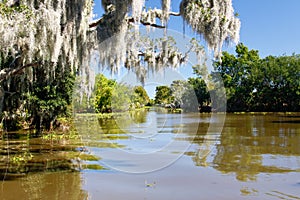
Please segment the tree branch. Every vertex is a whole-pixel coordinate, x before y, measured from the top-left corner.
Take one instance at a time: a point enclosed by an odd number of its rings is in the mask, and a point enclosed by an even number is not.
[[[149,22],[145,22],[141,20],[140,19],[140,23],[145,26],[151,26],[157,28],[166,28],[166,27],[161,25],[155,24]],[[134,19],[133,18],[129,18],[127,19],[129,23],[134,23]]]
[[[149,26],[157,28],[162,28],[162,29],[167,27],[161,25],[149,23],[150,22],[145,22],[141,21],[140,23],[145,26]]]
[[[181,16],[181,14],[179,13],[173,12],[169,12],[169,15],[176,16]]]
[[[89,23],[89,28],[92,28],[97,26],[102,22],[103,18],[104,17],[101,18],[94,21],[90,24]]]
[[[165,28],[165,26],[160,25],[156,24],[148,23],[150,22],[145,22],[141,20],[140,19],[140,23],[145,26],[151,26],[157,28]],[[102,22],[104,18],[102,16],[102,18],[95,20],[89,24],[89,28],[92,28],[97,26]],[[176,12],[169,12],[169,15],[174,16],[181,16],[181,14]],[[132,22],[133,24],[134,20],[133,18],[132,18],[128,18],[128,22]]]
[[[41,62],[34,62],[36,63],[32,63],[24,65],[15,69],[11,69],[7,68],[1,70],[0,73],[0,82],[5,80],[7,78],[11,76],[17,75],[17,74],[21,73],[22,70],[29,67],[35,67],[41,64]]]

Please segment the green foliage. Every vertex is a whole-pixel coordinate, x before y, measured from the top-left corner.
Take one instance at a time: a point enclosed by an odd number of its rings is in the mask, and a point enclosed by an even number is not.
[[[182,80],[176,80],[174,81],[173,81],[170,87],[172,94],[173,98],[174,96],[174,102],[172,102],[176,105],[182,105],[185,100],[185,96],[184,95],[186,91],[187,90],[189,89],[189,85],[186,81]]]
[[[258,51],[250,50],[242,44],[236,46],[236,55],[234,55],[224,52],[222,57],[222,61],[214,63],[216,71],[221,73],[226,90],[226,94],[228,99],[227,104],[227,111],[299,111],[300,107],[299,103],[300,79],[300,56],[298,55],[274,57],[275,56],[269,56],[263,59],[259,59]]]
[[[23,72],[15,76],[9,77],[1,82],[0,89],[1,89],[0,96],[1,104],[0,111],[2,111],[1,116],[3,123],[3,128],[8,131],[14,131],[25,127],[28,128],[35,128],[39,133],[42,128],[50,129],[56,120],[57,117],[62,116],[70,116],[74,79],[74,75],[69,68],[63,69],[61,66],[53,67],[53,63],[44,63],[39,66],[31,68],[28,68]],[[0,55],[1,60],[0,67],[1,70],[20,65],[19,60],[11,57],[11,56],[6,57]],[[52,68],[53,70],[50,74],[49,69]]]
[[[202,78],[199,77],[195,78],[189,78],[188,81],[181,80],[177,80],[173,81],[170,87],[166,86],[158,86],[156,89],[155,104],[171,104],[177,108],[181,108],[185,111],[197,111],[199,106],[206,105],[210,104],[210,95],[206,86],[205,82]]]
[[[187,82],[183,81],[173,81],[170,88],[166,86],[159,86],[156,90],[155,103],[160,104],[166,104],[173,103],[176,105],[183,105],[185,110],[193,111],[198,107],[209,105],[213,108],[223,110],[223,107],[219,108],[218,102],[224,97],[217,96],[224,93],[218,91],[222,88],[217,85],[212,87],[208,87],[202,76],[206,77],[206,79],[213,79],[218,80],[220,74],[224,84],[227,100],[227,111],[233,112],[252,111],[268,112],[283,111],[289,111],[291,112],[300,110],[300,55],[284,56],[277,57],[269,56],[263,59],[259,57],[258,51],[254,50],[250,50],[242,44],[236,46],[236,55],[229,54],[228,52],[224,52],[221,61],[214,61],[215,71],[210,74],[206,73],[204,68],[194,67],[194,73],[199,76],[195,78],[189,78]]]
[[[249,80],[249,78],[251,75],[251,69],[259,64],[260,60],[258,53],[258,51],[252,50],[249,51],[247,47],[242,44],[238,44],[236,48],[237,56],[233,55],[226,52],[223,53],[222,60],[221,62],[216,62],[214,63],[216,71],[221,73],[222,78],[224,83],[224,87],[226,88],[227,102],[227,111],[241,111],[249,109],[249,104],[246,102],[250,99],[250,94],[253,90],[252,85]]]
[[[116,83],[112,89],[111,102],[112,111],[115,112],[121,112],[129,110],[131,107],[131,102],[132,104],[131,98],[133,94],[132,88],[124,84],[122,84]]]
[[[146,106],[151,106],[155,105],[155,100],[154,99],[150,99],[148,103],[147,102]]]
[[[6,5],[7,1],[8,0],[4,0],[1,4],[0,2],[0,15],[5,16],[10,16],[14,14],[16,12],[21,13],[21,12],[25,13],[25,15],[27,18],[32,17],[32,12],[29,8],[28,6],[21,4],[20,5],[8,6]]]
[[[102,74],[98,75],[97,75],[96,79],[95,92],[95,96],[94,103],[95,111],[100,113],[107,112],[111,112],[111,104],[113,91],[115,84],[116,86],[116,82],[115,80],[111,80],[107,78]]]
[[[141,86],[130,87],[130,86],[124,84],[118,83],[114,80],[108,79],[102,74],[96,76],[96,82],[94,94],[94,105],[95,111],[99,113],[116,112],[120,112],[142,107],[147,104],[150,100],[148,95],[144,88]]]
[[[261,65],[253,68],[251,76],[251,81],[255,90],[252,94],[251,103],[254,110],[281,111],[299,111],[300,107],[300,65],[300,55],[294,55],[292,56],[283,56],[279,57],[269,56],[262,60]]]
[[[28,106],[27,104],[28,112],[35,122],[38,127],[41,119],[42,126],[47,129],[51,129],[51,124],[55,121],[57,117],[62,116],[71,116],[70,110],[70,106],[72,103],[73,86],[74,86],[75,77],[70,70],[65,69],[63,72],[61,68],[57,68],[54,73],[55,78],[49,78],[48,80],[43,77],[47,77],[44,70],[38,69],[34,69],[34,73],[37,74],[34,81],[31,86],[32,86],[32,91],[28,95]]]
[[[199,106],[199,103],[198,103],[194,88],[194,86],[190,85],[188,85],[188,86],[185,90],[183,94],[182,102],[182,106],[181,106],[184,111],[193,112],[197,111]]]
[[[173,102],[172,92],[170,87],[166,86],[157,86],[156,88],[155,103],[158,104],[168,104]]]
[[[140,107],[146,105],[150,102],[150,99],[145,89],[143,88],[145,87],[139,86],[135,86],[133,90],[134,90],[133,97],[132,95],[132,100],[136,106],[136,107]]]
[[[207,86],[205,82],[202,78],[198,77],[196,78],[190,78],[189,77],[188,82],[192,87],[194,91],[194,95],[196,96],[198,104],[201,106],[205,105],[203,104],[207,105],[211,102],[210,97],[209,90],[208,92]]]

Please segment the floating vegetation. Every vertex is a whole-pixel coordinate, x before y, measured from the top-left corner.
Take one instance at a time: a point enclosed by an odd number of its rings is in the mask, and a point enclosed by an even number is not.
[[[97,170],[105,170],[107,169],[102,166],[97,164],[87,164],[83,166],[85,168],[83,169]]]
[[[89,162],[95,162],[100,160],[100,158],[90,154],[85,147],[83,147],[78,134],[74,131],[70,131],[69,133],[55,132],[44,133],[43,137],[32,137],[28,132],[20,133],[3,133],[0,142],[0,178],[4,180],[12,179],[23,176],[31,172],[64,171],[79,171],[83,169],[102,169],[103,167],[99,165],[97,166],[89,166]]]

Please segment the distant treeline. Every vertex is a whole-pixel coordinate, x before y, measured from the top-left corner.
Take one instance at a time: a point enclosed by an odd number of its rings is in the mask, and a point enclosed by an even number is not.
[[[95,85],[91,95],[89,96],[84,93],[78,93],[74,100],[74,108],[76,112],[94,112],[101,113],[120,112],[140,108],[150,104],[150,100],[148,95],[145,89],[141,86],[134,86],[134,87],[124,84],[119,83],[115,80],[107,78],[102,74],[98,74],[95,79]]]
[[[219,105],[215,102],[216,96],[212,97],[218,88],[206,85],[208,78],[213,82],[217,76],[221,77],[224,85],[227,102],[226,110],[229,112],[252,111],[257,112],[295,112],[300,111],[300,55],[295,54],[290,56],[285,55],[277,57],[273,56],[269,56],[265,58],[260,58],[257,50],[250,50],[242,44],[236,46],[236,56],[227,52],[223,52],[221,60],[213,63],[214,67],[214,71],[204,78],[200,66],[194,67],[195,74],[199,75],[195,78],[189,78],[188,81],[174,81],[170,86],[160,86],[156,88],[156,92],[155,103],[160,104],[165,104],[184,105],[189,108],[208,106],[217,109]],[[197,101],[193,101],[193,96],[196,96]],[[190,104],[198,104],[192,106]]]

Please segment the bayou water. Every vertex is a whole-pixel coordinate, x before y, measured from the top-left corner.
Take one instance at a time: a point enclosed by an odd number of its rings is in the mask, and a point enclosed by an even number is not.
[[[1,168],[0,199],[148,199],[170,199],[174,200],[193,199],[300,199],[300,113],[249,113],[231,114],[214,113],[210,114],[190,113],[170,113],[165,110],[152,109],[111,116],[107,118],[94,115],[77,115],[75,125],[80,137],[80,144],[68,146],[64,143],[54,143],[55,148],[46,147],[42,145],[51,145],[35,138],[3,138],[1,144]],[[5,170],[15,172],[9,168],[5,168],[8,149],[13,156],[15,151],[22,151],[22,148],[31,151],[38,149],[39,161],[32,164],[40,167],[32,167],[25,173],[7,173],[9,178],[5,177]],[[97,159],[74,158],[70,163],[62,158],[67,151],[78,152]],[[68,163],[72,166],[76,166],[74,170],[69,170]],[[51,160],[50,167],[46,159]]]

